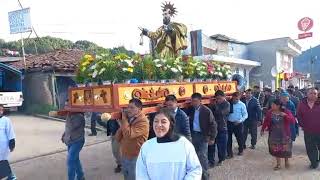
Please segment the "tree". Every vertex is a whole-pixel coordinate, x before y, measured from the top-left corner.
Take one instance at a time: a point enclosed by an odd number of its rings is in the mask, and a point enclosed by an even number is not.
[[[86,40],[82,40],[76,41],[74,44],[72,41],[54,37],[46,36],[47,37],[35,38],[29,38],[24,40],[24,46],[26,55],[27,54],[42,54],[46,53],[51,52],[58,49],[78,49],[82,50],[87,53],[94,54],[110,54],[110,53],[114,55],[116,54],[123,53],[128,55],[132,57],[135,53],[124,48],[123,46],[111,49],[104,48],[92,42]],[[22,55],[22,51],[21,40],[16,41],[6,42],[4,40],[0,39],[0,48],[11,49],[9,50],[19,51]]]

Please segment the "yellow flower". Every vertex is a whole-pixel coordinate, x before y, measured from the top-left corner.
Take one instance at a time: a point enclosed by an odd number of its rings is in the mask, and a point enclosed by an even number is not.
[[[93,61],[95,59],[90,55],[88,54],[83,57],[88,61]]]
[[[133,68],[129,67],[128,70],[128,72],[133,73]]]
[[[82,63],[82,66],[86,66],[90,64],[90,62],[86,61]]]

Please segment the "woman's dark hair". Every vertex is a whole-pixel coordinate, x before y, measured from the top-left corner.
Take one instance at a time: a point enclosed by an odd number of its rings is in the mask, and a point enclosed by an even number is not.
[[[275,101],[274,99],[272,103],[280,107],[280,111],[283,112],[285,110],[285,106],[283,104],[280,100],[281,99],[275,99]]]
[[[175,115],[174,111],[168,108],[163,108],[159,110],[155,115],[156,116],[160,114],[164,115],[170,122],[170,126],[168,131],[166,135],[164,135],[173,141],[177,141],[180,137],[180,135],[175,133],[174,131],[175,125]]]
[[[156,116],[160,114],[163,114],[170,122],[170,130],[172,125],[172,130],[175,124],[175,115],[174,111],[170,109],[165,107],[166,108],[162,108],[154,115]]]

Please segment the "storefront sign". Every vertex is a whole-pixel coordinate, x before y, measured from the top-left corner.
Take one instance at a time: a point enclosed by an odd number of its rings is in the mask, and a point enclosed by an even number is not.
[[[298,24],[298,28],[299,30],[305,32],[301,34],[298,34],[298,39],[304,39],[310,37],[314,36],[313,35],[312,32],[307,32],[310,31],[312,29],[313,25],[314,24],[312,19],[308,17],[305,17],[300,20],[299,20]]]

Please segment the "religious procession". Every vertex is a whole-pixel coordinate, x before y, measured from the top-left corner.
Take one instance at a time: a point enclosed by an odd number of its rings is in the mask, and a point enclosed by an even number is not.
[[[179,14],[174,2],[161,2],[162,24],[156,29],[136,26],[139,47],[147,47],[149,51],[142,53],[127,50],[123,47],[106,49],[88,41],[64,42],[65,49],[54,48],[47,50],[43,47],[36,48],[36,54],[31,54],[38,43],[54,41],[49,37],[40,41],[35,29],[30,23],[30,8],[25,8],[18,0],[21,10],[9,12],[10,34],[31,32],[28,39],[19,39],[16,44],[22,43],[22,53],[10,42],[0,41],[0,46],[3,50],[0,54],[0,179],[79,180],[208,180],[212,179],[231,180],[270,179],[320,179],[319,165],[320,159],[320,78],[319,64],[316,53],[320,53],[320,46],[304,51],[298,40],[312,37],[313,20],[306,16],[298,22],[299,30],[305,32],[296,39],[285,37],[248,42],[243,42],[222,34],[206,35],[204,30],[183,23],[173,21]],[[24,26],[30,25],[29,30],[22,30],[21,24],[15,24],[23,15]],[[306,62],[311,55],[311,70]],[[35,39],[29,38],[32,33],[37,34]],[[187,11],[181,10],[188,18]],[[182,5],[181,0],[176,3]]]

